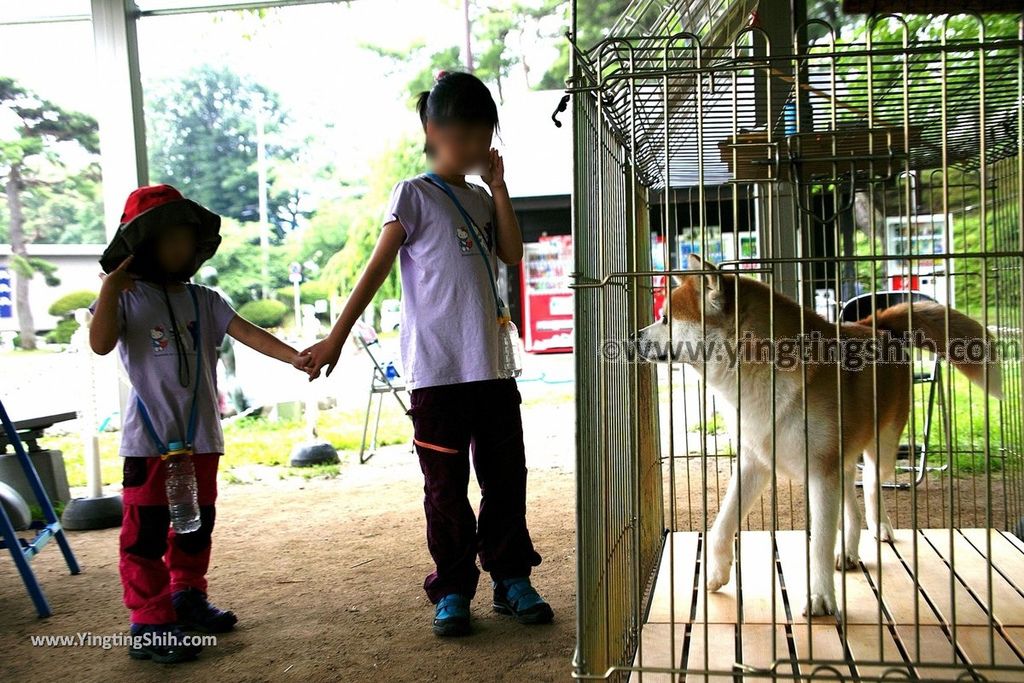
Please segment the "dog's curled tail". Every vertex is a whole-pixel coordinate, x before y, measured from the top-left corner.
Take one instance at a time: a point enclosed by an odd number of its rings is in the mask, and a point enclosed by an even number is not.
[[[986,370],[988,377],[988,393],[1002,400],[1003,393],[995,340],[977,321],[958,311],[935,302],[920,301],[911,303],[901,303],[878,312],[873,316],[877,330],[887,331],[895,337],[908,340],[912,344],[947,357],[953,365],[974,383],[984,389]],[[859,321],[866,326],[872,326],[872,317]]]

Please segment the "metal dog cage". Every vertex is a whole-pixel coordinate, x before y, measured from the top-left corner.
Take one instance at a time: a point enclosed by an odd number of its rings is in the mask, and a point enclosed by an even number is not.
[[[571,97],[573,114],[577,417],[577,640],[573,677],[586,680],[1024,680],[1024,543],[1019,539],[1024,497],[1020,348],[1024,283],[1024,21],[1009,16],[879,17],[836,29],[817,19],[779,33],[763,2],[635,0],[603,40],[589,48],[572,43]],[[630,362],[631,334],[673,312],[669,276],[687,277],[688,254],[697,254],[729,275],[758,279],[840,329],[844,303],[873,292],[915,291],[978,320],[997,343],[1003,395],[999,401],[963,378],[943,356],[940,384],[913,382],[935,362],[928,352],[914,351],[906,370],[911,412],[893,481],[874,483],[897,529],[891,543],[861,535],[859,563],[834,572],[839,614],[806,618],[799,614],[811,568],[807,482],[776,476],[737,527],[733,573],[719,592],[705,590],[706,543],[731,473],[741,466],[744,443],[719,425],[731,406],[716,398],[704,373],[677,363]],[[811,408],[805,399],[796,410],[774,405],[762,418],[774,426],[802,423],[806,435]],[[925,412],[936,399],[943,412],[924,435]],[[876,407],[892,388],[872,386]],[[878,409],[862,418],[878,433]],[[916,459],[924,437],[927,462]],[[845,539],[845,509],[837,537]]]

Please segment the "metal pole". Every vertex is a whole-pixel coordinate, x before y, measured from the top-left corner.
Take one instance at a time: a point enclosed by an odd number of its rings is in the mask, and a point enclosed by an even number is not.
[[[75,311],[75,318],[79,325],[72,338],[72,344],[84,358],[82,368],[84,375],[78,414],[80,433],[85,456],[88,495],[83,498],[76,498],[68,502],[62,514],[62,526],[71,530],[93,530],[120,526],[123,514],[121,494],[104,495],[97,430],[96,383],[96,358],[91,349],[88,339],[92,315],[86,308]]]
[[[102,480],[97,432],[96,385],[95,358],[88,340],[88,328],[92,317],[87,309],[81,309],[74,314],[80,326],[74,337],[75,346],[85,359],[83,370],[85,379],[81,396],[81,408],[79,412],[80,431],[85,455],[88,495],[92,498],[102,497]]]
[[[257,165],[258,181],[258,198],[260,233],[261,261],[261,277],[262,299],[270,299],[269,250],[269,223],[267,193],[268,187],[265,135],[265,108],[262,98],[258,98],[256,106]]]
[[[136,9],[134,3],[123,0],[91,0],[91,13],[98,91],[94,100],[99,108],[97,115],[99,130],[105,226],[108,239],[113,237],[118,227],[124,200],[129,193],[149,182],[148,163],[136,26]],[[128,387],[123,383],[118,383],[120,411],[124,416],[128,398]]]
[[[108,238],[113,236],[118,226],[124,199],[132,191],[148,183],[148,170],[141,80],[139,66],[134,3],[123,0],[92,0],[91,9],[98,91],[95,101],[99,107],[97,118],[99,126],[101,164],[106,227]]]

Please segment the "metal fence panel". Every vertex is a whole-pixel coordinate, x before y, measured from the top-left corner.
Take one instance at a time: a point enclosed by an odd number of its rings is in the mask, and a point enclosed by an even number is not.
[[[768,678],[1020,680],[1024,673],[1024,492],[1021,348],[1024,290],[1024,23],[1006,18],[874,19],[861,34],[839,36],[814,20],[815,40],[773,46],[758,28],[698,35],[655,30],[676,20],[670,3],[637,0],[615,30],[637,29],[636,35],[614,34],[586,52],[573,48],[575,192],[578,533],[578,642],[574,676],[585,679],[700,680],[709,675]],[[708,347],[668,363],[628,362],[626,352],[644,353],[631,336],[664,315],[668,344],[712,338],[738,355],[712,359]],[[839,342],[882,339],[890,328],[919,332],[892,347],[894,355],[853,368],[808,348],[809,335]],[[957,330],[971,330],[977,342],[991,336],[999,374],[972,369],[953,349]],[[835,587],[835,610],[811,586]],[[663,300],[673,274],[690,283]],[[726,547],[735,556],[731,571],[718,580]],[[687,273],[689,254],[700,254],[699,273]],[[823,545],[836,528],[838,553]],[[802,616],[803,605],[833,614]],[[762,472],[730,484],[737,471]],[[912,348],[932,341],[939,355]],[[888,509],[893,533],[880,523]],[[835,506],[836,525],[823,524]]]

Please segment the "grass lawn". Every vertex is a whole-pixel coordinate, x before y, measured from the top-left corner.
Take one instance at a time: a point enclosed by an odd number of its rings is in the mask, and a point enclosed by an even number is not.
[[[292,448],[306,439],[305,420],[281,420],[274,422],[262,417],[246,417],[228,423],[225,427],[226,452],[222,467],[226,482],[241,481],[230,473],[233,468],[256,465],[284,467],[281,476],[332,476],[338,473],[339,465],[311,468],[287,468]],[[318,422],[319,435],[337,448],[343,464],[357,454],[362,434],[363,412],[358,410],[331,410],[321,412]],[[80,438],[74,434],[44,437],[40,443],[46,447],[63,451],[69,483],[73,487],[86,485],[84,453]],[[412,432],[410,421],[396,409],[386,404],[381,418],[378,443],[385,445],[408,442],[411,438]],[[105,433],[100,435],[101,465],[103,484],[120,483],[122,463],[117,455],[120,433]]]

